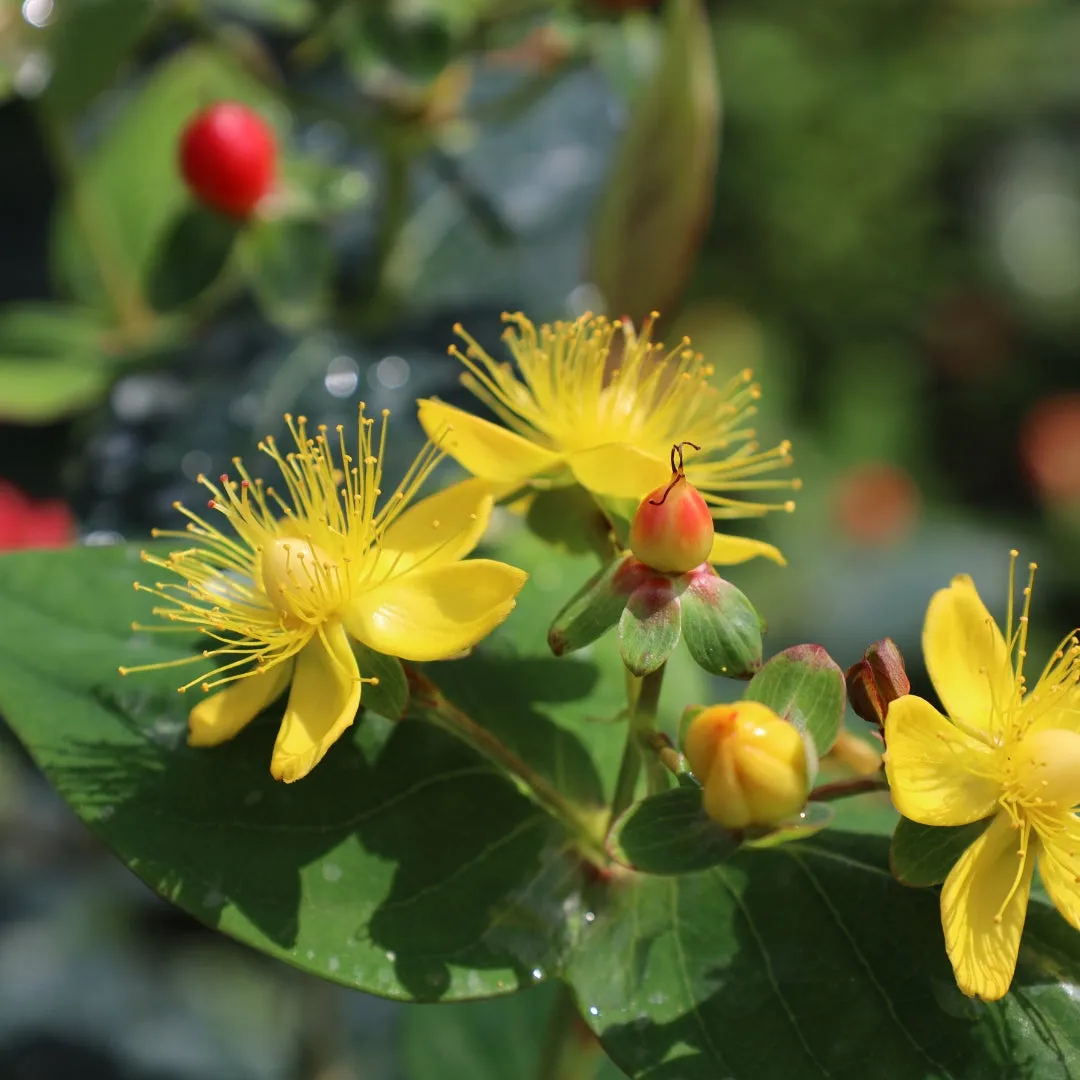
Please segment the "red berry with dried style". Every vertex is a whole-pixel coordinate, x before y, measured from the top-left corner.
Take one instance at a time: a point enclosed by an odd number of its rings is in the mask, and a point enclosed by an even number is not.
[[[667,573],[682,573],[692,570],[707,560],[712,547],[714,531],[710,509],[701,494],[688,481],[683,470],[682,448],[693,443],[680,443],[672,448],[672,479],[666,486],[655,490],[642,500],[631,523],[630,548],[635,556],[652,569]]]
[[[181,136],[179,154],[181,172],[190,189],[203,204],[232,217],[247,218],[272,186],[276,172],[277,147],[274,135],[268,124],[250,108],[235,102],[218,102],[196,115],[188,124]]]

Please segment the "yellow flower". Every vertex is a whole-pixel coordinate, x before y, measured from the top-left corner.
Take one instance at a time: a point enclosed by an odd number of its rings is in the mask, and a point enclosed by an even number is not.
[[[957,826],[990,818],[990,824],[951,870],[941,893],[941,914],[948,954],[961,991],[991,1001],[1006,994],[1013,976],[1036,861],[1046,891],[1063,916],[1080,930],[1080,819],[1075,812],[1080,793],[1080,645],[1072,631],[1048,660],[1033,689],[1028,690],[1023,672],[1034,564],[1024,594],[1023,610],[1014,629],[1012,573],[1017,553],[1012,552],[1006,638],[988,613],[969,576],[958,576],[930,602],[923,633],[923,648],[930,677],[949,718],[919,697],[908,694],[890,703],[885,725],[887,773],[895,806],[905,817],[930,826]]]
[[[285,417],[297,449],[283,455],[271,437],[258,445],[277,464],[283,483],[281,492],[250,478],[240,459],[233,459],[240,481],[222,475],[219,486],[200,476],[212,495],[209,507],[223,514],[232,530],[229,535],[177,503],[189,522],[185,531],[153,533],[184,540],[189,545],[162,558],[144,552],[144,561],[176,574],[183,581],[135,587],[167,602],[153,613],[198,629],[219,643],[202,654],[218,663],[217,669],[180,687],[228,688],[196,704],[189,716],[189,744],[212,746],[231,738],[292,684],[273,753],[270,773],[286,783],[305,777],[354,719],[361,697],[362,676],[349,637],[377,652],[412,661],[443,660],[473,646],[507,617],[528,575],[513,567],[483,558],[462,562],[475,546],[489,521],[493,499],[484,481],[469,481],[410,506],[410,502],[443,454],[429,444],[416,459],[398,489],[378,507],[386,433],[386,411],[376,447],[373,425],[359,406],[357,458],[351,456],[340,424],[332,442],[324,425],[310,438],[304,418]],[[199,660],[192,658],[120,671],[148,670]]]
[[[510,326],[503,336],[518,368],[493,360],[461,326],[454,327],[467,349],[449,349],[467,368],[461,381],[507,425],[502,427],[433,398],[419,401],[419,419],[429,436],[452,425],[445,447],[470,472],[511,490],[525,485],[548,486],[577,483],[599,498],[637,501],[670,479],[670,447],[679,442],[697,444],[701,450],[686,457],[685,475],[704,497],[716,519],[760,516],[772,509],[793,510],[792,502],[768,503],[747,501],[742,494],[751,490],[799,487],[797,479],[760,479],[761,475],[791,463],[788,442],[761,452],[747,423],[761,393],[746,370],[720,389],[709,383],[713,370],[685,339],[669,353],[651,339],[652,317],[637,335],[630,323],[585,315],[572,322],[536,327],[522,314],[503,316]],[[751,539],[717,534],[709,561],[730,564],[763,555],[784,564],[777,548]],[[617,365],[612,371],[608,357],[618,354]]]

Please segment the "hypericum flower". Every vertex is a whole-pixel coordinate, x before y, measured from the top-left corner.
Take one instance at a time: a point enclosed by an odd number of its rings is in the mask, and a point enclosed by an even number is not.
[[[1080,820],[1075,811],[1080,795],[1080,650],[1074,630],[1061,642],[1030,691],[1023,676],[1034,563],[1015,628],[1012,574],[1018,552],[1012,551],[1006,637],[985,608],[969,576],[960,575],[930,600],[923,632],[923,648],[930,677],[949,718],[918,696],[904,695],[890,703],[885,723],[886,768],[894,803],[903,816],[926,825],[957,826],[991,818],[985,831],[972,843],[948,875],[941,894],[941,914],[948,954],[961,991],[992,1001],[1005,995],[1013,977],[1036,860],[1046,891],[1065,919],[1080,930]]]
[[[587,314],[572,322],[537,327],[521,313],[503,316],[510,325],[503,337],[518,367],[494,361],[460,325],[454,328],[467,347],[449,349],[467,368],[461,381],[505,423],[505,428],[433,398],[419,401],[419,419],[429,435],[452,425],[445,449],[471,473],[505,486],[579,484],[598,497],[636,501],[668,481],[670,446],[680,442],[697,444],[701,450],[687,456],[686,475],[719,519],[759,516],[773,509],[793,510],[792,502],[771,503],[747,501],[742,494],[752,490],[800,487],[796,479],[760,479],[761,475],[791,463],[787,441],[762,452],[747,422],[761,393],[746,369],[721,388],[709,383],[713,370],[685,337],[670,353],[651,340],[653,315],[637,335],[628,320],[613,321]],[[784,563],[777,548],[755,540],[717,534],[709,561],[731,564],[762,555]]]
[[[280,468],[282,492],[250,478],[240,459],[233,459],[240,481],[221,476],[220,486],[199,477],[212,494],[209,507],[223,514],[235,535],[224,533],[180,504],[175,505],[190,521],[184,532],[156,531],[152,535],[181,538],[191,545],[162,558],[144,552],[144,561],[177,574],[183,582],[134,586],[167,602],[153,612],[173,622],[194,626],[220,644],[201,654],[216,661],[218,668],[179,687],[228,688],[198,703],[189,714],[189,744],[210,747],[231,738],[292,683],[273,753],[270,773],[286,783],[305,776],[354,719],[361,697],[362,678],[349,636],[378,653],[413,661],[447,659],[476,644],[508,616],[528,575],[514,567],[487,559],[461,560],[473,550],[489,520],[493,498],[482,480],[462,483],[410,507],[410,502],[443,454],[430,443],[416,459],[399,487],[378,509],[387,412],[375,447],[373,425],[359,406],[357,458],[350,455],[341,425],[332,443],[323,425],[309,438],[305,418],[285,417],[297,450],[282,455],[271,436],[258,445]],[[197,656],[170,662],[120,670],[124,673],[184,664]]]

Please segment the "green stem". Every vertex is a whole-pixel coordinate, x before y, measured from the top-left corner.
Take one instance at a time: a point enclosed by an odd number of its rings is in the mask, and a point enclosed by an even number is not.
[[[602,1057],[600,1044],[581,1018],[568,990],[561,983],[558,995],[549,1015],[546,1038],[542,1049],[537,1080],[593,1080]]]
[[[630,716],[626,740],[611,809],[610,822],[613,823],[634,800],[643,761],[643,739],[654,729],[664,672],[664,665],[642,679],[635,700],[631,701]]]
[[[422,716],[436,726],[462,740],[483,756],[517,779],[527,794],[546,811],[564,823],[575,839],[582,855],[597,866],[607,867],[609,860],[594,822],[548,780],[533,769],[493,733],[479,724],[443,697],[436,687],[417,672],[408,670],[413,700]]]
[[[809,796],[809,801],[820,802],[825,802],[867,793],[884,791],[888,790],[888,783],[883,779],[875,777],[863,777],[829,783],[814,789]]]

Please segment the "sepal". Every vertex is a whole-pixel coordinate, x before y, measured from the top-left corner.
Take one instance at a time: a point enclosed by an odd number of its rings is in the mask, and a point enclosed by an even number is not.
[[[653,673],[663,665],[679,642],[682,622],[680,606],[681,579],[652,573],[631,595],[619,619],[619,637],[621,657],[626,667],[635,675],[641,677]]]
[[[629,598],[636,588],[653,573],[627,552],[597,572],[568,602],[555,617],[548,632],[548,644],[554,654],[560,656],[588,645],[618,623]]]

